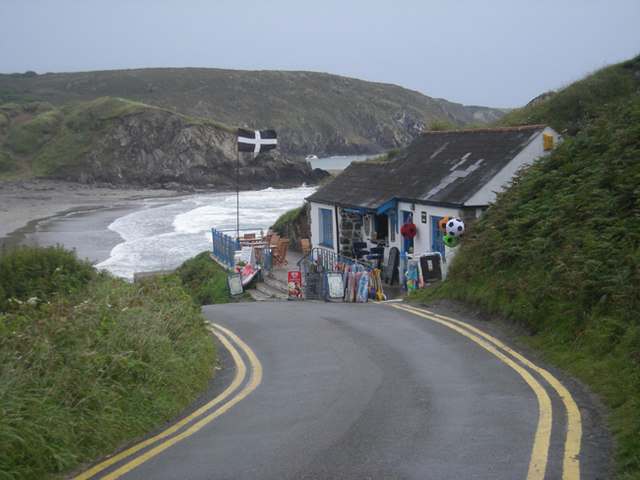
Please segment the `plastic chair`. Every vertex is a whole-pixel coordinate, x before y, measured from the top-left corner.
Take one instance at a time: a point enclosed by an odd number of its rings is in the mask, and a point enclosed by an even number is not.
[[[370,253],[367,257],[368,260],[376,261],[376,262],[379,267],[381,263],[384,258],[384,247],[375,247],[371,248]]]
[[[366,242],[353,242],[352,244],[352,248],[353,256],[355,259],[359,259],[364,256],[369,254],[371,252],[367,249],[367,245]]]
[[[288,249],[289,243],[289,239],[281,238],[279,241],[277,249],[273,257],[273,265],[284,265],[288,264],[286,257]]]
[[[309,239],[301,239],[301,250],[304,257],[310,253],[310,243]]]

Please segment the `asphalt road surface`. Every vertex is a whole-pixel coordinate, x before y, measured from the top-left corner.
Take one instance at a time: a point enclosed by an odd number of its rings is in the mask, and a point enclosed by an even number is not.
[[[483,332],[487,328],[479,322],[466,322],[403,304],[352,304],[312,302],[254,302],[204,307],[203,312],[219,342],[223,369],[212,383],[212,389],[178,420],[74,478],[183,480],[246,479],[387,479],[603,479],[609,467],[610,446],[599,444],[566,385],[566,380],[524,357],[504,342]]]

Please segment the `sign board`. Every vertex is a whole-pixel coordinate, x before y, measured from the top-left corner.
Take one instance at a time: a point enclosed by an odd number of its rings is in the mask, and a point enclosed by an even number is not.
[[[385,282],[390,285],[392,285],[395,276],[398,269],[399,263],[399,250],[397,247],[393,247],[390,251],[388,260],[386,273],[385,278]]]
[[[441,257],[437,254],[428,254],[420,257],[420,266],[422,271],[422,275],[424,283],[431,283],[442,279],[441,267],[440,263]]]
[[[305,298],[309,300],[321,300],[323,297],[323,289],[324,277],[322,273],[307,273],[306,278]]]
[[[303,300],[302,287],[302,276],[300,271],[294,270],[296,271],[289,271],[287,275],[287,280],[288,300]]]
[[[237,263],[242,262],[246,265],[247,264],[251,264],[255,263],[255,259],[253,253],[253,248],[250,246],[243,246],[241,250],[240,249],[240,254],[238,258]]]
[[[325,276],[326,282],[326,286],[325,301],[343,301],[344,297],[344,286],[342,274],[341,272],[326,272]]]
[[[227,275],[228,294],[230,298],[240,298],[243,294],[243,288],[241,278],[238,273],[233,273]]]

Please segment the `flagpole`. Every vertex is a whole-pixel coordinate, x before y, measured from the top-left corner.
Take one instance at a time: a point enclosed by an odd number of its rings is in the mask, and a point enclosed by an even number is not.
[[[239,239],[240,238],[239,231],[239,161],[240,153],[238,150],[237,154],[236,165],[236,215],[237,237],[235,238]]]
[[[238,128],[238,135],[237,139],[238,143],[236,163],[236,228],[237,238],[239,239],[239,187],[239,164],[240,152],[253,152],[255,154],[270,150],[275,149],[277,144],[277,136],[275,130],[253,131]]]

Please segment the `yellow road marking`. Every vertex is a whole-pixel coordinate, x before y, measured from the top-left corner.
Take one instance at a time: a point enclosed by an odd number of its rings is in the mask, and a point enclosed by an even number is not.
[[[568,391],[556,378],[547,371],[530,362],[527,358],[521,355],[508,347],[498,340],[473,326],[452,318],[426,311],[433,316],[461,325],[483,337],[506,351],[520,362],[539,373],[556,391],[563,402],[567,413],[567,430],[565,444],[563,463],[563,480],[579,480],[580,476],[580,464],[578,459],[580,452],[582,431],[581,418],[579,410],[577,405]],[[406,306],[422,312],[424,311],[416,308]]]
[[[527,480],[537,480],[544,479],[547,463],[550,440],[552,415],[550,398],[544,389],[529,372],[491,345],[486,343],[466,330],[445,320],[435,317],[430,313],[414,307],[402,305],[390,305],[396,308],[432,320],[456,331],[473,341],[507,364],[523,378],[536,394],[539,406],[539,417],[527,476]],[[494,339],[490,342],[497,346],[501,343]],[[504,350],[510,353],[513,352],[505,345]],[[487,339],[493,338],[486,335]]]
[[[567,413],[567,432],[565,444],[565,450],[563,462],[563,480],[579,480],[580,476],[580,465],[578,457],[580,452],[582,431],[581,416],[577,405],[568,390],[552,375],[547,371],[529,361],[527,358],[512,350],[493,337],[478,329],[472,326],[455,319],[430,312],[433,315],[464,326],[487,339],[498,346],[504,349],[521,362],[537,372],[554,388],[563,402]]]
[[[252,380],[241,392],[227,403],[190,427],[182,433],[164,442],[142,455],[134,459],[103,478],[111,480],[118,478],[132,469],[183,439],[195,433],[205,425],[225,412],[247,396],[261,383],[262,375],[262,366],[250,347],[234,334],[225,328],[210,322],[210,329],[230,352],[237,367],[236,375],[231,385],[217,397],[187,417],[161,433],[124,451],[117,455],[95,466],[71,480],[85,480],[114,464],[132,455],[142,449],[171,435],[209,410],[223,401],[241,385],[245,379],[247,372],[247,368],[238,351],[226,337],[220,332],[223,332],[235,342],[246,354],[253,368]]]

